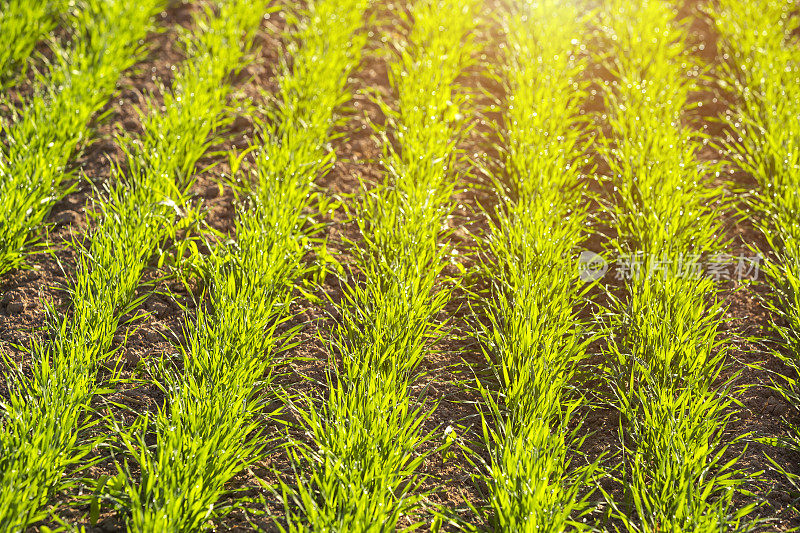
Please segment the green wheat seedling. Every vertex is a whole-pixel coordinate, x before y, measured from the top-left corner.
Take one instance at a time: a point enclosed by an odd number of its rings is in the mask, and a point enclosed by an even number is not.
[[[308,397],[297,403],[302,420],[314,443],[296,446],[293,452],[300,485],[287,495],[298,508],[287,513],[289,531],[395,531],[401,519],[417,514],[427,493],[420,490],[421,479],[417,471],[426,456],[418,448],[432,437],[420,429],[432,409],[411,399],[409,388],[419,363],[444,330],[436,318],[449,297],[449,290],[438,285],[450,251],[439,242],[445,220],[452,208],[451,196],[462,160],[455,145],[466,129],[467,92],[456,81],[473,60],[476,47],[472,35],[477,3],[422,1],[411,6],[404,22],[412,30],[389,64],[390,79],[397,96],[396,106],[380,101],[389,122],[384,138],[392,137],[398,148],[386,142],[383,160],[387,171],[385,182],[366,194],[356,206],[356,218],[364,242],[353,246],[354,266],[364,280],[345,285],[339,308],[341,317],[332,333],[332,351],[342,356],[328,376],[328,395],[318,404]]]
[[[266,9],[262,3],[244,9],[239,0],[221,1],[216,14],[209,5],[196,15],[197,33],[184,35],[184,47],[187,58],[169,90],[165,89],[163,107],[159,107],[152,98],[148,100],[141,111],[143,133],[137,137],[123,134],[118,141],[126,156],[127,168],[117,167],[112,172],[112,185],[97,200],[90,243],[87,247],[75,244],[82,259],[73,293],[74,321],[86,319],[87,328],[111,333],[117,328],[120,308],[126,307],[133,296],[147,262],[162,241],[171,235],[180,215],[188,212],[188,189],[192,182],[198,160],[218,141],[221,129],[232,120],[228,100],[230,92],[228,77],[246,63],[253,36]],[[109,344],[106,337],[98,346],[100,353],[108,349]],[[97,286],[110,289],[98,291]]]
[[[767,112],[770,107],[780,102],[776,94],[766,94],[779,89],[777,85],[781,80],[790,83],[796,80],[796,66],[792,60],[797,54],[790,48],[795,39],[792,35],[800,27],[800,23],[794,13],[797,4],[791,0],[767,0],[757,3],[746,2],[739,0],[723,0],[707,6],[708,14],[721,36],[721,50],[728,54],[728,61],[719,65],[723,75],[721,80],[728,84],[743,101],[743,105],[756,105],[760,100],[763,112]],[[743,119],[767,118],[752,110],[739,112],[738,116]],[[783,96],[791,94],[787,90]]]
[[[275,331],[288,319],[295,279],[304,274],[303,258],[309,249],[306,234],[314,226],[304,225],[303,207],[308,207],[308,196],[299,188],[288,190],[273,190],[269,204],[254,199],[252,206],[240,212],[236,227],[236,242],[218,247],[205,262],[204,280],[209,288],[208,305],[200,308],[185,346],[181,347],[183,366],[181,370],[161,368],[165,378],[162,388],[168,402],[158,413],[151,429],[146,419],[140,419],[141,427],[122,430],[136,436],[126,438],[132,460],[141,472],[140,482],[126,484],[123,497],[131,513],[129,531],[198,531],[209,526],[210,521],[227,511],[218,501],[229,491],[224,484],[261,457],[266,443],[260,436],[266,413],[263,406],[275,398],[270,389],[275,361],[297,332],[297,327],[280,334]],[[157,442],[151,447],[145,439],[147,429],[154,430]],[[285,205],[298,206],[297,217],[286,216]],[[133,479],[127,466],[126,475]]]
[[[584,205],[581,163],[587,141],[580,131],[586,120],[580,116],[580,106],[587,95],[586,87],[576,81],[587,64],[577,37],[587,30],[576,6],[554,0],[510,5],[501,16],[505,40],[502,64],[493,74],[505,91],[502,125],[498,127],[498,150],[502,155],[494,172],[500,205],[491,213],[491,231],[482,241],[484,275],[492,280],[491,289],[476,300],[476,307],[489,318],[478,330],[483,349],[500,389],[494,390],[479,384],[489,411],[483,415],[483,437],[491,461],[473,460],[482,470],[482,480],[488,488],[488,507],[481,511],[495,531],[559,531],[591,529],[578,519],[589,509],[587,482],[594,467],[570,467],[569,449],[580,444],[576,428],[569,428],[574,410],[583,403],[581,396],[572,393],[577,367],[585,357],[588,338],[583,334],[585,326],[576,314],[584,294],[575,257],[579,245],[585,239],[587,215]]]
[[[332,135],[334,110],[344,101],[346,78],[359,59],[365,36],[359,34],[366,5],[365,1],[343,6],[320,1],[296,17],[299,28],[291,37],[290,57],[293,67],[285,63],[276,107],[267,113],[267,120],[259,123],[260,141],[254,147],[253,176],[241,186],[247,205],[241,209],[236,227],[236,242],[220,246],[206,262],[205,280],[210,288],[208,305],[200,310],[186,346],[181,348],[184,364],[180,372],[164,368],[167,403],[155,420],[156,445],[149,447],[145,440],[145,425],[126,441],[137,468],[142,471],[140,483],[127,483],[123,497],[131,513],[129,528],[134,531],[193,531],[206,527],[226,509],[216,503],[227,491],[225,482],[263,456],[267,443],[263,438],[264,404],[274,398],[270,385],[273,368],[282,348],[291,344],[297,328],[278,334],[276,330],[290,317],[289,309],[294,293],[294,282],[308,270],[303,260],[310,248],[310,236],[319,230],[311,220],[317,200],[312,188],[314,178],[329,168],[331,157],[325,148]],[[322,66],[309,60],[332,48]]]
[[[756,6],[743,1],[725,0],[709,10],[720,34],[722,48],[728,55],[728,62],[721,65],[723,77],[735,100],[734,113],[727,121],[733,133],[725,146],[733,162],[756,179],[759,185],[758,193],[751,203],[758,218],[757,223],[774,255],[767,260],[764,270],[773,292],[766,304],[775,315],[784,321],[773,326],[782,341],[783,349],[774,351],[794,372],[776,381],[775,387],[792,405],[797,406],[800,398],[797,376],[800,370],[800,206],[800,131],[797,127],[797,117],[800,112],[800,54],[797,50],[798,39],[794,34],[800,25],[796,17],[796,3],[788,0],[771,0]],[[790,424],[790,436],[780,444],[796,450],[800,449],[800,428]],[[796,487],[800,482],[796,473],[783,471]]]
[[[87,267],[79,270],[77,286],[106,284],[118,288],[117,292],[104,291],[90,308],[100,311],[109,330],[115,330],[120,319],[116,309],[130,301],[149,259],[168,236],[174,236],[174,226],[188,210],[188,189],[194,177],[198,160],[220,139],[222,129],[231,121],[229,77],[248,62],[253,39],[263,16],[269,11],[265,2],[248,3],[232,0],[209,5],[196,16],[195,31],[183,35],[184,50],[188,58],[164,98],[163,112],[150,100],[143,111],[143,133],[139,138],[123,137],[121,142],[127,154],[128,170],[115,172],[118,182],[100,202],[99,216],[90,247],[85,253],[89,259]],[[134,428],[121,432],[120,438],[142,474],[138,482],[132,477],[127,463],[119,466],[123,482],[122,495],[116,495],[129,513],[129,528],[134,531],[193,531],[214,515],[209,510],[221,494],[221,486],[231,473],[231,466],[222,459],[218,464],[209,453],[215,452],[213,434],[207,440],[191,437],[192,421],[218,428],[222,420],[210,421],[216,414],[229,422],[230,437],[251,427],[251,422],[238,416],[250,401],[235,406],[235,400],[220,394],[220,402],[230,400],[231,412],[224,413],[224,403],[198,405],[179,392],[189,390],[201,394],[198,369],[185,366],[187,372],[196,371],[194,382],[188,376],[184,383],[164,368],[167,391],[175,394],[173,409],[160,411],[152,428],[147,418],[138,420]],[[192,489],[198,480],[185,475],[200,465],[206,465],[205,458],[215,463],[208,471],[209,485],[202,490]],[[181,469],[168,470],[178,449],[201,462],[181,461]],[[144,446],[143,435],[154,428],[158,441],[154,449]],[[211,339],[194,339],[196,350],[213,349],[208,344]],[[87,303],[81,292],[76,292],[76,309]],[[191,407],[208,409],[199,419]],[[173,422],[180,422],[181,432],[170,431]],[[229,448],[227,458],[236,457],[236,448]],[[201,315],[198,320],[212,320],[212,316]],[[230,427],[239,419],[241,426]]]
[[[21,212],[40,220],[54,194],[63,192],[58,182],[64,178],[63,168],[78,141],[86,132],[88,120],[110,95],[121,72],[141,56],[141,42],[151,27],[150,17],[162,6],[160,0],[141,3],[134,7],[127,2],[93,2],[88,4],[78,24],[80,41],[73,50],[63,50],[48,82],[56,85],[43,86],[16,122],[4,126],[7,137],[0,163],[0,198],[4,211],[0,231],[5,239],[30,221]],[[51,314],[54,327],[51,340],[34,342],[30,350],[31,375],[23,374],[5,354],[10,398],[3,404],[2,428],[0,432],[0,525],[4,531],[21,531],[29,524],[48,516],[45,506],[58,492],[71,486],[73,477],[92,464],[84,460],[92,445],[86,442],[86,429],[91,426],[89,402],[101,389],[96,382],[96,342],[99,336],[107,336],[109,343],[112,332],[68,325]],[[0,264],[8,268],[19,249],[12,238],[0,254]],[[92,318],[84,316],[84,322],[94,327]],[[17,234],[19,244],[28,237]]]
[[[54,0],[38,2],[31,2],[27,0],[1,0],[0,5],[0,90],[5,90],[12,86],[20,79],[24,65],[33,52],[36,44],[46,37],[56,26],[59,15],[65,12],[69,4],[66,0]]]
[[[742,489],[743,474],[720,459],[726,448],[721,442],[731,404],[729,381],[718,390],[711,387],[723,367],[729,342],[718,333],[724,314],[717,301],[714,281],[696,278],[693,260],[680,262],[721,248],[721,187],[710,184],[707,175],[719,169],[697,162],[703,138],[683,124],[691,91],[696,90],[700,69],[687,53],[686,34],[668,1],[642,0],[635,2],[607,1],[602,23],[613,49],[606,62],[616,79],[604,92],[610,134],[600,145],[609,167],[616,200],[609,207],[618,237],[612,246],[620,253],[643,253],[645,268],[631,275],[624,298],[613,297],[609,310],[607,357],[609,380],[623,418],[619,436],[623,444],[622,479],[626,486],[625,502],[612,502],[613,509],[628,531],[730,531],[751,528],[744,518],[755,504],[733,511],[732,497]],[[664,260],[657,270],[651,268]]]
[[[621,435],[624,445],[622,478],[628,486],[625,501],[613,504],[626,526],[637,531],[734,531],[750,527],[743,519],[753,508],[754,504],[735,510],[731,498],[742,489],[742,475],[734,466],[736,460],[726,463],[721,458],[727,447],[721,444],[733,401],[729,381],[716,390],[711,387],[718,380],[730,344],[718,333],[725,309],[709,305],[707,299],[714,294],[714,281],[669,275],[658,279],[639,278],[628,284],[629,293],[622,299],[612,298],[609,328],[610,342],[605,352],[610,370],[610,380],[616,403],[624,417]]]
[[[131,528],[137,531],[160,530],[194,531],[219,512],[208,511],[225,492],[224,483],[262,455],[264,442],[253,436],[263,423],[259,416],[269,396],[269,377],[277,347],[291,340],[297,329],[278,335],[275,330],[287,318],[295,280],[307,270],[302,261],[309,248],[308,236],[316,232],[309,213],[314,211],[313,179],[329,168],[330,158],[325,147],[331,136],[333,111],[342,103],[347,75],[357,62],[364,39],[355,31],[361,28],[365,2],[346,7],[320,1],[311,7],[300,30],[294,36],[293,70],[287,67],[281,79],[280,106],[268,114],[271,120],[261,124],[261,143],[255,147],[254,178],[243,185],[252,205],[241,212],[236,229],[236,243],[220,248],[208,261],[207,281],[212,288],[207,312],[202,310],[184,353],[184,370],[171,374],[166,390],[169,402],[156,421],[157,445],[149,455],[131,448],[144,475],[141,484],[127,488],[132,513]],[[333,44],[337,52],[329,55],[324,68],[313,68],[307,60]],[[143,451],[146,446],[141,436],[136,444]],[[179,457],[182,468],[175,468],[174,457]],[[175,435],[176,419],[182,431]],[[219,394],[220,386],[230,393]],[[209,460],[216,468],[208,469]]]
[[[641,251],[647,256],[668,256],[691,250],[697,253],[713,251],[720,246],[720,207],[714,207],[714,201],[722,197],[721,187],[711,185],[706,177],[719,170],[716,166],[699,163],[697,156],[703,141],[702,135],[684,126],[681,122],[691,107],[688,103],[690,93],[698,89],[697,78],[701,69],[687,52],[686,35],[674,20],[675,14],[667,3],[660,0],[645,0],[629,3],[614,0],[607,2],[603,27],[615,50],[606,62],[616,79],[604,92],[608,124],[614,136],[601,139],[601,150],[610,167],[617,207],[609,210],[620,236],[620,252]]]
[[[79,146],[85,143],[91,134],[90,122],[114,93],[119,76],[143,57],[143,38],[151,27],[150,17],[164,6],[164,1],[147,0],[136,13],[125,3],[92,0],[75,17],[74,48],[56,48],[52,68],[38,80],[33,98],[1,125],[4,141],[0,149],[0,275],[22,266],[53,204],[69,192],[67,185],[72,175],[68,165]]]
[[[97,206],[95,225],[88,248],[76,242],[79,259],[77,278],[72,289],[73,313],[56,321],[52,340],[34,344],[32,350],[34,378],[19,376],[12,383],[12,396],[3,425],[4,458],[12,459],[3,465],[2,494],[8,529],[13,531],[42,516],[40,509],[65,482],[61,477],[81,461],[93,444],[86,444],[84,431],[90,412],[86,404],[102,391],[97,382],[98,368],[112,357],[111,342],[121,316],[139,303],[133,297],[144,267],[156,248],[172,228],[186,182],[215,129],[225,123],[228,74],[242,66],[242,60],[249,47],[249,40],[241,41],[243,31],[257,30],[263,11],[256,6],[243,9],[239,2],[223,5],[221,18],[212,17],[210,12],[198,15],[199,34],[186,40],[187,53],[191,58],[186,69],[179,73],[172,91],[165,98],[165,115],[155,114],[155,105],[150,103],[150,114],[143,117],[145,135],[135,141],[122,139],[129,158],[127,175],[119,169],[113,174],[120,184],[113,186]],[[38,434],[38,427],[58,427],[60,432],[45,433],[34,448],[12,440]],[[127,26],[134,17],[113,3],[108,5],[111,14]],[[43,412],[23,410],[24,405],[47,404],[51,407]],[[116,41],[100,34],[94,41],[105,46]],[[139,38],[143,38],[148,25],[142,20]],[[40,470],[38,465],[48,461],[48,469]],[[36,497],[20,498],[27,491]],[[229,44],[241,42],[241,48]],[[151,11],[161,4],[151,4]]]

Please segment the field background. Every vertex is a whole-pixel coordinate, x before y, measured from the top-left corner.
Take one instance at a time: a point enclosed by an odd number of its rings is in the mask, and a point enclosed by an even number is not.
[[[49,495],[47,508],[71,525],[93,531],[123,531],[127,516],[111,495],[94,499],[103,503],[93,518],[92,481],[119,474],[113,460],[121,457],[106,423],[111,416],[120,427],[133,427],[144,413],[153,417],[167,404],[158,361],[180,364],[179,346],[186,343],[207,285],[199,274],[211,247],[235,235],[238,202],[230,182],[232,154],[243,154],[258,137],[257,127],[278,92],[283,59],[292,55],[294,19],[286,14],[303,7],[303,3],[281,2],[261,22],[242,70],[230,77],[230,119],[199,160],[187,199],[202,215],[159,243],[135,289],[135,307],[125,311],[112,338],[108,361],[119,362],[116,371],[101,370],[98,379],[113,389],[92,399],[93,416],[101,422],[80,436],[91,439],[91,467],[76,474],[81,481]],[[282,444],[310,439],[298,413],[297,395],[306,394],[319,404],[326,396],[329,359],[339,357],[330,341],[342,319],[343,286],[364,274],[346,275],[358,261],[356,250],[364,244],[356,204],[385,174],[383,143],[377,132],[387,124],[386,108],[397,103],[389,72],[393,44],[403,41],[411,29],[396,16],[407,8],[403,2],[373,2],[364,18],[364,55],[346,79],[351,99],[335,111],[341,117],[326,148],[336,159],[315,178],[315,187],[330,205],[313,219],[323,225],[302,261],[313,268],[298,277],[290,312],[277,330],[296,335],[277,360],[272,388],[293,396],[272,395],[265,412],[284,406],[277,416],[258,415],[258,438],[276,439],[225,486],[243,491],[223,494],[221,502],[238,506],[205,524],[224,530],[275,529],[286,513],[280,489],[269,491],[264,484],[295,483],[292,455]],[[431,437],[413,452],[422,459],[416,491],[424,497],[398,520],[400,528],[421,520],[423,530],[489,527],[473,507],[486,505],[486,481],[480,478],[479,457],[487,461],[480,415],[487,401],[475,387],[475,375],[490,375],[474,327],[486,318],[474,312],[472,296],[490,285],[481,269],[482,237],[492,229],[486,213],[499,203],[490,175],[499,156],[492,125],[502,120],[504,88],[485,73],[504,61],[502,20],[515,3],[479,2],[474,35],[479,55],[459,74],[459,84],[471,93],[466,119],[469,129],[456,140],[460,151],[452,209],[443,238],[453,247],[436,285],[447,286],[447,300],[431,320],[446,329],[427,344],[407,393],[433,411],[421,420],[421,434]],[[30,249],[24,268],[14,268],[0,277],[0,349],[27,374],[32,373],[29,348],[34,340],[45,342],[53,335],[53,317],[71,314],[73,298],[66,288],[74,282],[80,261],[78,242],[90,235],[98,192],[117,175],[114,168],[127,162],[116,136],[143,132],[141,109],[146,94],[157,112],[186,55],[178,40],[184,29],[194,32],[203,2],[172,2],[154,17],[156,29],[146,35],[143,58],[121,75],[114,95],[92,118],[90,132],[68,164],[67,193],[53,202],[43,225],[32,230],[47,249]],[[748,493],[733,495],[733,509],[759,503],[748,519],[767,518],[759,530],[783,531],[800,526],[797,488],[776,466],[798,474],[798,453],[766,442],[795,435],[797,407],[770,387],[793,372],[774,351],[789,353],[772,326],[785,320],[764,303],[774,292],[763,275],[757,283],[719,282],[718,295],[724,311],[718,335],[730,345],[716,386],[734,376],[730,417],[718,444],[727,445],[721,462],[733,460]],[[760,215],[746,201],[758,195],[759,183],[752,175],[733,165],[723,145],[732,130],[723,117],[732,116],[739,97],[721,84],[723,59],[716,28],[700,1],[675,2],[675,17],[688,34],[687,53],[708,72],[690,96],[690,103],[703,104],[685,114],[685,126],[709,135],[697,158],[723,167],[712,181],[725,194],[719,201],[725,253],[750,255],[752,245],[768,257],[774,252],[757,227]],[[591,492],[585,521],[603,530],[626,529],[606,499],[625,499],[616,465],[621,461],[620,412],[602,375],[604,337],[592,339],[575,385],[585,397],[571,423],[585,440],[569,452],[575,465],[599,462],[610,473],[597,475],[580,490]],[[605,111],[602,86],[615,78],[608,68],[608,56],[615,54],[597,16],[590,16],[579,39],[587,59],[578,79],[588,84],[580,112],[591,119],[582,126],[588,136],[603,134]],[[617,236],[614,221],[600,204],[611,196],[607,164],[596,145],[587,143],[586,172],[589,236],[580,248],[601,252]],[[37,74],[53,56],[51,42],[68,43],[70,18],[61,14],[48,41],[43,37],[28,60],[27,73],[4,90],[0,114],[7,122],[32,97]],[[588,330],[601,331],[595,320],[611,303],[608,293],[622,295],[625,286],[608,275],[588,292],[578,314]],[[59,527],[49,515],[28,528]],[[589,14],[604,6],[589,1],[576,3]],[[12,392],[4,381],[0,393],[6,402]],[[244,166],[253,165],[253,153],[244,155]],[[194,242],[176,258],[181,243]]]

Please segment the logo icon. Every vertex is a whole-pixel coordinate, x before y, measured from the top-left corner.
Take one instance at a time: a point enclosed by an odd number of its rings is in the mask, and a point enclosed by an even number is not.
[[[579,261],[579,276],[580,280],[587,283],[596,281],[600,279],[605,275],[609,268],[608,262],[600,255],[590,251],[584,251],[580,254]]]

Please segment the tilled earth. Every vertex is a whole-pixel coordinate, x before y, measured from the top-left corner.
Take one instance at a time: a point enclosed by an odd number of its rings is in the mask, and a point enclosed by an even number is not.
[[[50,248],[31,256],[31,269],[12,272],[0,279],[0,347],[25,366],[25,347],[33,337],[46,337],[48,308],[57,313],[68,312],[70,300],[67,288],[75,273],[75,258],[67,242],[87,237],[95,189],[109,179],[112,164],[122,162],[123,154],[114,141],[116,131],[137,131],[140,126],[136,109],[146,94],[158,95],[159,79],[167,86],[182,57],[175,40],[177,26],[191,27],[194,4],[179,4],[163,13],[158,23],[164,30],[150,36],[150,57],[120,81],[120,92],[108,106],[108,119],[96,125],[95,139],[75,161],[78,189],[55,205],[42,239]],[[787,470],[798,473],[798,455],[760,442],[785,435],[788,421],[798,422],[798,411],[770,390],[772,381],[788,371],[773,353],[778,347],[769,329],[776,320],[761,302],[770,292],[763,283],[722,282],[721,304],[728,308],[724,334],[734,342],[721,383],[736,374],[738,404],[725,434],[732,443],[725,455],[755,481],[746,485],[753,495],[737,499],[737,504],[761,501],[758,515],[771,520],[764,529],[782,531],[800,525],[796,504],[800,495],[772,465],[768,457]],[[183,285],[169,267],[157,269],[155,258],[140,291],[146,296],[138,317],[120,327],[114,343],[124,371],[116,393],[101,400],[121,424],[130,424],[139,413],[156,411],[165,399],[149,377],[149,370],[157,359],[174,355],[192,321],[192,312],[201,289],[195,280]],[[474,337],[466,293],[458,288],[442,319],[450,324],[450,336],[429,352],[411,391],[436,407],[423,429],[436,435],[429,447],[441,445],[445,429],[453,426],[465,445],[480,451],[480,397],[471,385],[487,366]],[[339,137],[333,144],[338,160],[332,171],[318,180],[320,189],[348,205],[363,189],[382,179],[381,150],[371,124],[381,124],[384,118],[368,92],[376,91],[391,101],[382,36],[391,38],[391,27],[372,30],[365,59],[349,81],[354,95]],[[298,346],[290,351],[279,382],[288,390],[323,397],[331,331],[342,281],[330,272],[320,280],[319,301],[298,300],[294,324],[302,324]],[[452,529],[460,522],[478,523],[468,504],[482,505],[482,488],[471,479],[476,472],[462,452],[445,454],[432,454],[423,466],[423,489],[430,492],[429,502],[449,513]],[[271,484],[281,478],[291,483],[291,468],[286,456],[277,450],[267,460],[233,481],[252,502],[228,516],[219,528],[232,530],[271,529],[284,511],[275,495],[261,486],[259,478]],[[456,196],[451,223],[458,261],[469,273],[475,263],[473,236],[489,227],[482,209],[494,201],[486,180],[474,170]],[[265,21],[254,61],[234,81],[236,96],[246,104],[267,105],[258,91],[275,91],[285,20],[278,12]],[[619,417],[601,383],[585,382],[576,385],[591,392],[592,405],[583,410],[583,431],[589,435],[576,461],[592,460],[605,452],[605,467],[612,468],[619,460]],[[218,231],[231,233],[235,213],[233,193],[225,181],[225,156],[203,159],[194,189],[195,199],[207,208],[205,223]],[[704,105],[687,120],[712,138],[701,156],[708,160],[724,159],[724,154],[713,146],[728,134],[716,117],[726,112],[730,101],[717,87],[712,75],[695,99]],[[729,208],[725,216],[730,255],[751,254],[747,246],[755,246],[765,255],[770,253],[749,218]],[[358,229],[342,207],[327,215],[326,244],[345,266],[350,258],[346,241],[359,241]],[[694,52],[711,66],[718,60],[715,34],[691,1],[680,12],[689,18]],[[487,110],[475,117],[477,126],[460,147],[475,160],[493,156],[488,96],[478,96],[476,107]],[[93,531],[117,531],[124,527],[112,508],[104,506],[97,526],[89,525],[87,505],[68,493],[60,516]],[[252,121],[242,115],[232,124],[230,139],[219,150],[243,149],[254,136]],[[728,167],[721,178],[733,199],[756,186],[751,177]],[[612,234],[599,207],[595,206],[596,233],[587,240],[587,248],[599,252]],[[463,82],[501,99],[499,92],[476,68]],[[104,449],[96,450],[102,460],[87,473],[92,477],[116,474],[112,459]],[[498,58],[497,39],[488,27],[484,61],[489,65]],[[602,98],[597,93],[586,105],[586,112],[596,114],[596,127],[602,128]],[[599,289],[582,315],[590,320],[607,299]],[[614,526],[605,519],[607,508],[596,491],[598,509],[592,516],[600,527]],[[594,156],[599,173],[591,190],[607,195],[602,179],[603,161]],[[593,80],[607,79],[607,73],[594,61],[586,75]],[[622,494],[619,483],[610,478],[598,481],[612,494]],[[283,424],[269,428],[278,441],[285,440]],[[23,99],[30,89],[23,84],[14,94]],[[592,346],[598,353],[587,364],[599,364],[601,346]],[[608,279],[608,291],[620,291],[613,279]],[[456,279],[460,270],[454,266],[446,273]],[[289,429],[294,438],[303,438],[302,433]],[[735,201],[736,208],[747,210],[742,201]],[[281,418],[291,422],[291,409]]]

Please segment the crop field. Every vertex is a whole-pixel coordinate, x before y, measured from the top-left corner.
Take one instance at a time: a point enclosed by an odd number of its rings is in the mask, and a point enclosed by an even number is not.
[[[358,532],[412,531],[709,533],[800,530],[800,3],[786,0],[0,0],[0,532],[182,532],[211,531]]]

